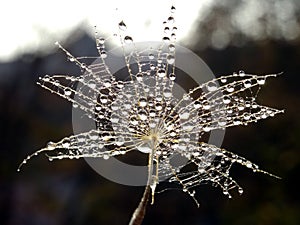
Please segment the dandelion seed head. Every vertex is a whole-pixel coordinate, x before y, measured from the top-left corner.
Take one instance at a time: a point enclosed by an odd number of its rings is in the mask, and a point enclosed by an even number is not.
[[[30,158],[39,153],[46,152],[50,160],[57,159],[75,159],[87,157],[109,159],[134,151],[153,155],[152,163],[157,167],[151,179],[151,188],[153,193],[158,183],[165,180],[179,184],[184,192],[186,192],[195,200],[195,187],[206,183],[210,183],[221,188],[225,196],[231,197],[230,191],[235,188],[241,195],[244,191],[230,175],[230,168],[235,162],[255,171],[273,175],[259,169],[258,166],[246,159],[210,143],[204,141],[203,136],[216,130],[220,130],[239,125],[244,125],[273,116],[283,111],[257,104],[256,99],[259,91],[269,77],[276,77],[276,74],[265,75],[261,76],[249,74],[242,71],[210,80],[186,91],[177,83],[176,57],[179,46],[175,43],[177,27],[176,26],[175,7],[171,7],[170,15],[163,25],[163,34],[162,41],[153,45],[149,43],[137,44],[128,32],[126,21],[121,21],[117,24],[119,31],[117,35],[122,45],[122,52],[118,55],[123,60],[125,72],[112,72],[115,64],[110,64],[113,53],[106,49],[106,38],[96,36],[96,47],[99,54],[90,65],[83,62],[89,57],[75,57],[58,43],[59,48],[64,51],[69,61],[76,64],[84,72],[78,77],[67,75],[46,75],[37,82],[40,86],[71,102],[74,109],[81,111],[96,124],[93,129],[66,137],[57,142],[50,142],[43,148],[26,158],[21,165],[25,164]],[[194,169],[188,172],[181,172],[186,165],[193,165]]]

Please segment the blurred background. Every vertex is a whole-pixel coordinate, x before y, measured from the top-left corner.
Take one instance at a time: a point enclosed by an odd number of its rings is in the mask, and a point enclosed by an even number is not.
[[[192,199],[180,190],[169,191],[156,195],[155,204],[149,207],[143,224],[204,225],[298,225],[300,221],[299,189],[300,141],[300,105],[299,101],[300,87],[300,0],[269,0],[265,1],[253,0],[204,0],[198,2],[154,1],[141,3],[141,1],[87,1],[83,2],[55,1],[48,2],[20,1],[2,2],[0,18],[1,31],[0,42],[0,171],[0,224],[7,225],[92,225],[107,224],[116,225],[127,224],[143,193],[143,187],[128,187],[106,180],[91,169],[84,160],[63,160],[50,163],[46,157],[41,156],[33,159],[24,167],[20,173],[16,172],[18,165],[28,154],[46,145],[49,140],[56,141],[72,133],[72,109],[70,103],[42,89],[35,84],[39,77],[48,74],[66,74],[79,75],[81,70],[68,61],[63,53],[55,48],[54,42],[59,41],[75,56],[97,56],[93,33],[95,24],[99,33],[112,34],[120,18],[125,20],[135,41],[160,40],[162,27],[161,22],[169,16],[169,6],[175,2],[179,44],[189,48],[201,57],[217,76],[229,74],[241,70],[255,74],[284,73],[280,77],[269,79],[259,94],[259,103],[281,109],[285,109],[285,113],[245,127],[227,128],[223,147],[249,159],[263,169],[282,177],[282,181],[260,174],[254,174],[249,170],[235,165],[232,170],[232,175],[244,189],[244,194],[240,196],[236,193],[230,201],[220,190],[207,185],[199,187],[196,193],[201,205],[198,209]],[[113,47],[117,44],[112,40],[109,47]]]

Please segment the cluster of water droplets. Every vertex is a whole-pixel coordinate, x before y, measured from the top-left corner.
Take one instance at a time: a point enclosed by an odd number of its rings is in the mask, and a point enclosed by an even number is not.
[[[241,195],[244,190],[230,177],[229,170],[233,164],[237,163],[251,169],[255,172],[262,172],[270,175],[248,160],[211,144],[206,143],[201,140],[202,135],[218,129],[224,129],[232,126],[243,125],[273,116],[283,111],[257,104],[256,97],[261,87],[269,77],[276,77],[276,74],[266,75],[261,76],[248,74],[242,71],[214,79],[202,84],[179,97],[175,97],[176,87],[176,47],[175,43],[177,30],[174,17],[175,7],[171,7],[171,14],[163,24],[163,35],[161,44],[157,49],[151,48],[138,52],[132,37],[127,32],[127,26],[124,21],[120,21],[118,25],[119,34],[113,36],[119,38],[122,45],[127,74],[121,78],[111,72],[105,60],[110,56],[105,46],[107,39],[96,36],[96,45],[99,55],[93,63],[88,66],[82,60],[88,57],[75,57],[58,43],[57,44],[66,54],[69,60],[77,64],[84,73],[78,77],[67,75],[47,75],[39,79],[38,85],[63,98],[73,103],[73,107],[81,110],[96,123],[96,128],[86,132],[66,137],[57,142],[49,142],[47,146],[39,150],[25,159],[20,166],[26,163],[30,158],[43,152],[47,152],[48,160],[59,159],[76,159],[84,157],[94,157],[106,159],[127,153],[134,150],[149,154],[153,153],[157,169],[155,186],[161,180],[167,179],[171,182],[175,182],[181,185],[183,190],[195,199],[194,187],[204,183],[211,183],[222,188],[224,194],[231,198],[229,191],[236,187]],[[186,159],[185,164],[176,165],[172,164],[172,158],[178,155]],[[188,172],[181,172],[182,168],[188,164],[193,164],[196,169]]]

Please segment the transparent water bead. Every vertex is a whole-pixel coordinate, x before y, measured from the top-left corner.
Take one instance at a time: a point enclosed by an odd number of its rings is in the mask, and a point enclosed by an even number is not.
[[[195,109],[197,109],[201,108],[202,105],[201,102],[197,100],[198,101],[195,101],[193,105]]]
[[[150,52],[148,56],[150,60],[152,60],[156,57],[153,56],[155,55],[151,53]]]
[[[50,142],[47,143],[47,149],[50,150],[54,150],[56,147],[56,143],[50,141]]]
[[[139,101],[139,106],[143,107],[147,106],[147,99],[145,98],[140,98]]]
[[[70,88],[66,88],[64,91],[64,93],[66,96],[70,96],[72,93],[71,89]]]
[[[225,104],[229,104],[231,102],[231,98],[229,96],[225,95],[223,97],[223,103]]]
[[[172,16],[171,15],[168,19],[169,24],[170,23],[174,23],[174,17]]]
[[[250,80],[245,80],[244,82],[244,86],[245,88],[249,88],[253,85],[252,84]]]
[[[133,41],[132,37],[128,36],[125,36],[124,38],[124,42],[127,44],[131,44]]]
[[[187,120],[189,118],[190,114],[188,111],[183,111],[185,112],[181,112],[179,115],[180,119],[185,120]]]
[[[127,27],[123,20],[118,24],[120,30],[124,31],[128,28]]]
[[[216,82],[214,81],[210,81],[207,85],[207,90],[211,92],[214,91],[216,91],[218,87]]]
[[[167,33],[171,30],[170,29],[169,27],[165,27],[164,30],[165,33]]]
[[[104,58],[102,59],[107,58],[107,54],[106,51],[101,51],[100,54],[101,58]]]
[[[171,13],[174,13],[176,10],[175,6],[172,6],[171,9]]]
[[[175,58],[174,55],[169,55],[168,54],[167,59],[168,64],[173,64],[175,62]]]
[[[242,70],[239,71],[239,76],[242,77],[246,76],[245,75],[245,72]]]
[[[220,81],[223,83],[226,83],[227,81],[228,80],[224,77],[222,77]]]
[[[171,89],[167,88],[165,88],[163,93],[164,97],[168,98],[172,97],[172,93]]]
[[[170,52],[174,52],[175,50],[175,45],[174,44],[170,44],[169,47],[168,47]]]
[[[147,120],[147,112],[144,110],[142,110],[138,112],[138,117],[139,115],[140,120],[144,121]]]
[[[105,43],[105,39],[102,37],[98,39],[97,39],[99,44],[103,45]]]
[[[136,78],[138,82],[142,82],[143,80],[143,74],[142,73],[138,73],[137,75],[136,73]]]
[[[265,83],[265,78],[263,77],[258,77],[257,79],[257,83],[260,85],[264,85]]]
[[[234,87],[230,85],[228,85],[226,89],[228,93],[229,92],[230,93],[234,91]]]
[[[169,79],[172,81],[174,81],[176,79],[176,75],[174,73],[170,73],[169,75]]]
[[[243,190],[240,186],[238,189],[239,194],[243,194]]]
[[[157,71],[157,75],[161,78],[163,78],[165,75],[165,70],[164,69],[160,69]]]
[[[165,36],[165,38],[164,36],[162,40],[166,43],[168,43],[170,40],[170,38]]]

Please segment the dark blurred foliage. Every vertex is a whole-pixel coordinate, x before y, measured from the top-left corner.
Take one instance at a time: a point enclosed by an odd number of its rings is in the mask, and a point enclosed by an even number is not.
[[[116,225],[127,224],[143,193],[143,187],[129,187],[113,183],[100,176],[89,167],[84,160],[64,160],[49,162],[46,157],[40,156],[31,160],[23,168],[20,173],[16,172],[18,164],[30,153],[46,145],[49,140],[57,141],[63,137],[72,134],[71,104],[34,84],[39,77],[48,74],[80,74],[80,70],[66,59],[64,53],[56,52],[45,57],[33,54],[21,56],[13,62],[0,64],[0,121],[1,143],[0,224],[7,225],[92,225],[107,224]],[[269,79],[261,91],[259,99],[260,103],[285,110],[284,114],[244,127],[236,127],[227,129],[223,146],[229,150],[244,156],[268,171],[282,177],[281,181],[262,174],[254,174],[249,170],[236,166],[232,169],[232,174],[244,189],[244,195],[234,194],[232,200],[227,199],[219,190],[208,185],[199,187],[196,194],[202,205],[198,209],[191,198],[179,189],[164,192],[156,195],[155,204],[149,207],[143,224],[204,225],[241,225],[296,225],[300,223],[299,187],[300,143],[300,106],[299,101],[300,39],[290,42],[265,39],[260,41],[245,40],[245,45],[238,47],[229,46],[221,50],[207,48],[193,49],[209,66],[216,76],[230,74],[241,69],[249,73],[262,74],[285,72],[280,77]],[[70,44],[67,42],[63,45],[76,56],[97,55],[94,41],[86,35],[82,35],[77,41]]]

